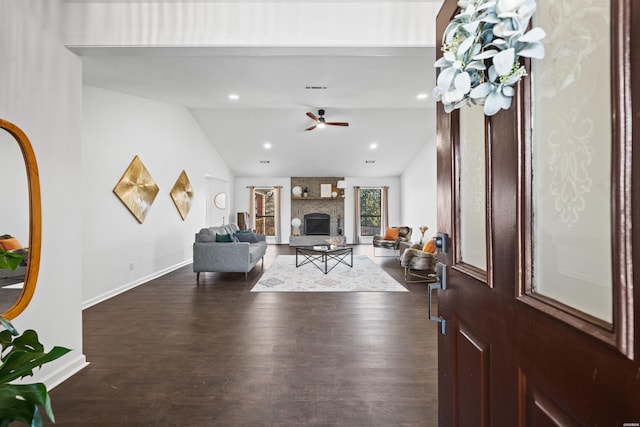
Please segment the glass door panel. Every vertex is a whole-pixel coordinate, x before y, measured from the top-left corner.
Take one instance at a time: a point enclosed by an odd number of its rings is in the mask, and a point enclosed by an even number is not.
[[[538,2],[535,25],[548,30],[543,42],[547,51],[544,59],[532,61],[532,190],[533,292],[607,322],[612,322],[612,226],[611,217],[612,159],[610,26],[609,19],[611,13],[609,0],[592,0],[586,5],[581,2],[560,2],[544,0]]]
[[[458,207],[459,219],[459,261],[485,271],[487,267],[486,238],[486,201],[487,197],[486,188],[486,159],[485,118],[482,106],[463,107],[459,111],[459,149],[458,153],[459,169],[458,173],[459,185]]]

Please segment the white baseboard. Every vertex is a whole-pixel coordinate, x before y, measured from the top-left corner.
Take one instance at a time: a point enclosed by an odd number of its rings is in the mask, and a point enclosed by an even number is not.
[[[69,361],[54,372],[39,380],[39,382],[44,383],[49,391],[51,390],[84,368],[89,365],[84,354],[78,354],[77,357]]]
[[[82,305],[82,310],[86,309],[136,287],[180,268],[193,262],[192,259],[190,259],[151,274],[112,290],[83,302]]]

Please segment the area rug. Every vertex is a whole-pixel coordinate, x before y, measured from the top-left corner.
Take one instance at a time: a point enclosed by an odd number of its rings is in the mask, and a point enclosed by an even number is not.
[[[326,275],[313,264],[307,264],[300,267],[296,267],[295,255],[278,255],[274,262],[263,274],[254,287],[250,292],[409,292],[405,288],[377,265],[367,255],[354,255],[352,268],[342,264],[338,265]]]

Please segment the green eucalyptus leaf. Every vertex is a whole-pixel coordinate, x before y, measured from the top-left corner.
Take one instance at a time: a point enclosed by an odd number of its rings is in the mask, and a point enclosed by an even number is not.
[[[521,42],[537,42],[544,38],[546,34],[544,30],[538,27],[532,29],[519,38],[520,43]]]
[[[500,52],[497,50],[493,49],[489,49],[473,57],[474,60],[481,60],[491,58],[498,54]]]
[[[482,4],[477,7],[478,12],[479,11],[484,10],[490,8],[495,8],[496,4],[496,1],[489,1]]]
[[[446,113],[466,105],[484,105],[485,116],[495,115],[500,109],[510,108],[515,91],[513,87],[527,72],[520,64],[519,57],[544,58],[544,47],[540,41],[545,35],[544,31],[537,27],[527,31],[531,17],[536,8],[536,0],[458,0],[459,10],[447,27],[444,34],[444,57],[438,60],[434,66],[440,69],[434,94],[435,99],[443,103]]]
[[[518,50],[518,55],[520,56],[538,59],[544,58],[545,54],[544,44],[543,46],[541,42],[532,42],[534,43],[529,43],[523,48]]]
[[[515,50],[512,48],[506,50],[499,53],[493,57],[493,63],[495,67],[496,72],[500,75],[507,75],[511,70],[513,66],[515,59]]]
[[[473,38],[469,37],[464,40],[460,45],[458,49],[458,55],[457,55],[459,58],[462,57],[473,44],[474,42]]]
[[[475,60],[466,65],[468,66],[465,68],[468,70],[486,70],[486,66],[483,61],[478,61]]]

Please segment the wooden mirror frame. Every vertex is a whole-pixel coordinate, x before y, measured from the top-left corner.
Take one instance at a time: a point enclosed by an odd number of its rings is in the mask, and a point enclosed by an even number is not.
[[[39,175],[35,155],[30,142],[25,133],[18,127],[10,122],[0,119],[0,128],[4,129],[14,137],[18,144],[22,153],[25,163],[28,183],[29,213],[29,234],[27,264],[23,288],[17,300],[12,307],[1,315],[9,320],[14,318],[22,312],[28,305],[34,293],[38,277],[41,249],[42,226]]]

